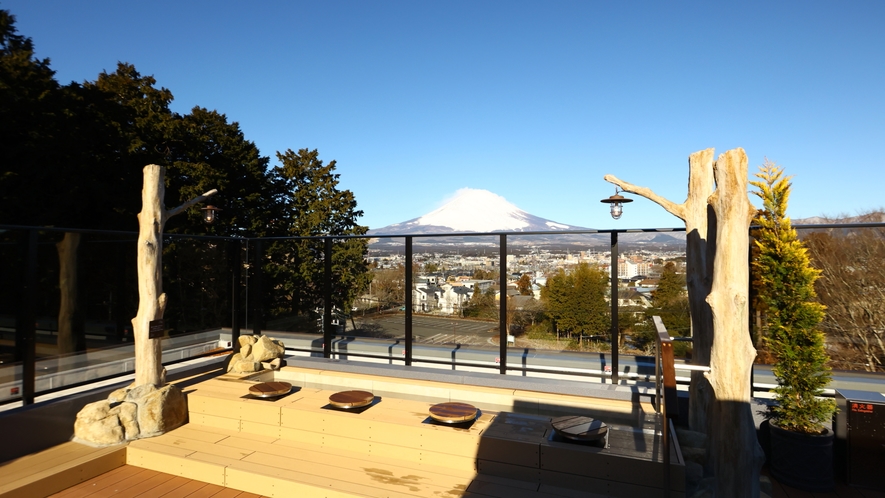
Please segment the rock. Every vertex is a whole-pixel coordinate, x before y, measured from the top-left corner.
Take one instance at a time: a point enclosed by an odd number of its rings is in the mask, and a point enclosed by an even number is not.
[[[230,372],[235,370],[236,366],[243,358],[240,353],[234,353],[230,355],[228,360],[226,372]]]
[[[249,346],[253,345],[256,341],[256,337],[248,335],[244,335],[246,336],[239,336],[238,340],[240,345],[241,349],[245,346],[247,345]]]
[[[281,358],[276,358],[267,363],[270,366],[266,367],[273,370],[278,370],[282,367],[286,365],[286,361]]]
[[[252,348],[252,360],[256,362],[268,361],[274,358],[280,357],[284,355],[285,349],[278,344],[273,342],[268,336],[261,336],[255,343]]]
[[[685,448],[685,447],[706,448],[706,444],[707,438],[706,434],[700,432],[677,428],[676,432],[680,447]]]
[[[113,415],[97,420],[86,420],[78,417],[75,422],[74,427],[74,437],[78,440],[100,446],[106,446],[123,443],[124,439],[124,431],[117,416]]]
[[[251,352],[253,347],[252,344],[245,344],[247,345],[242,345],[239,353],[242,357],[244,359],[250,359]]]
[[[124,431],[116,414],[110,413],[111,407],[109,400],[102,400],[86,405],[77,415],[74,426],[74,435],[76,439],[99,446],[105,446],[122,443],[124,439]]]
[[[149,394],[153,392],[157,391],[157,389],[154,385],[150,384],[144,384],[130,389],[126,396],[126,400],[134,402],[140,405],[139,400],[145,398]]]
[[[164,433],[183,425],[187,419],[187,403],[184,395],[178,387],[173,385],[167,385],[159,389],[155,389],[136,402],[138,406],[137,421],[140,432],[140,437],[148,437]]]
[[[126,387],[118,389],[112,392],[108,397],[108,401],[111,403],[117,403],[121,402],[125,400],[132,386],[131,385]]]
[[[246,373],[257,372],[262,369],[262,363],[249,360],[242,360],[237,362],[233,369],[233,372],[242,373]]]
[[[125,440],[132,440],[137,439],[140,435],[140,431],[137,420],[137,405],[132,402],[123,402],[110,409],[109,413],[117,416],[123,429]]]

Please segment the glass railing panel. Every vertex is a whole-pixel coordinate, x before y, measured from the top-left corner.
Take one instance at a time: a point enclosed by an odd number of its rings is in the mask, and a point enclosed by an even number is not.
[[[885,330],[885,252],[885,227],[842,227],[836,228],[811,228],[797,230],[806,247],[812,266],[820,270],[821,274],[815,284],[817,298],[826,308],[826,315],[819,327],[824,333],[828,352],[833,369],[885,373],[885,342],[882,338]],[[859,219],[858,222],[879,222],[882,218],[877,214],[874,219]]]

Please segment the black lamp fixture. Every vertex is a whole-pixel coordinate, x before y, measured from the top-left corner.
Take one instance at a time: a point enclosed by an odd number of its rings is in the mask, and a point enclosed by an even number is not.
[[[610,204],[610,211],[612,218],[616,220],[621,217],[623,208],[622,204],[632,202],[632,199],[626,198],[618,194],[620,191],[617,187],[615,188],[616,192],[614,196],[604,199],[599,202]]]
[[[222,211],[222,209],[212,205],[208,205],[205,207],[201,208],[203,219],[204,222],[208,224],[213,224],[216,218],[216,211]]]

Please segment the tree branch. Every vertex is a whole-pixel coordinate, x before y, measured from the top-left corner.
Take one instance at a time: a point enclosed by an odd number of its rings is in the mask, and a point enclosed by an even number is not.
[[[217,189],[213,189],[200,196],[187,201],[181,205],[177,207],[166,212],[166,217],[167,219],[178,214],[192,206],[201,202],[207,199],[213,195],[217,193]]]
[[[684,221],[686,220],[685,204],[676,204],[656,194],[649,188],[638,186],[623,181],[612,175],[605,175],[603,180],[616,185],[621,188],[621,190],[639,195],[658,204],[670,213]]]

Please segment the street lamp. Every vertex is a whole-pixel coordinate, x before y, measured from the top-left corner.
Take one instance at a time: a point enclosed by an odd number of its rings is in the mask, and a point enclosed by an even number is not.
[[[220,208],[218,208],[212,205],[208,205],[201,209],[202,213],[203,221],[208,224],[213,224],[216,218],[216,212],[223,210]]]
[[[632,199],[626,198],[620,195],[619,194],[619,190],[616,186],[616,191],[615,195],[609,197],[600,201],[600,202],[610,204],[610,211],[612,218],[616,220],[620,218],[622,214],[622,204],[632,202]]]

